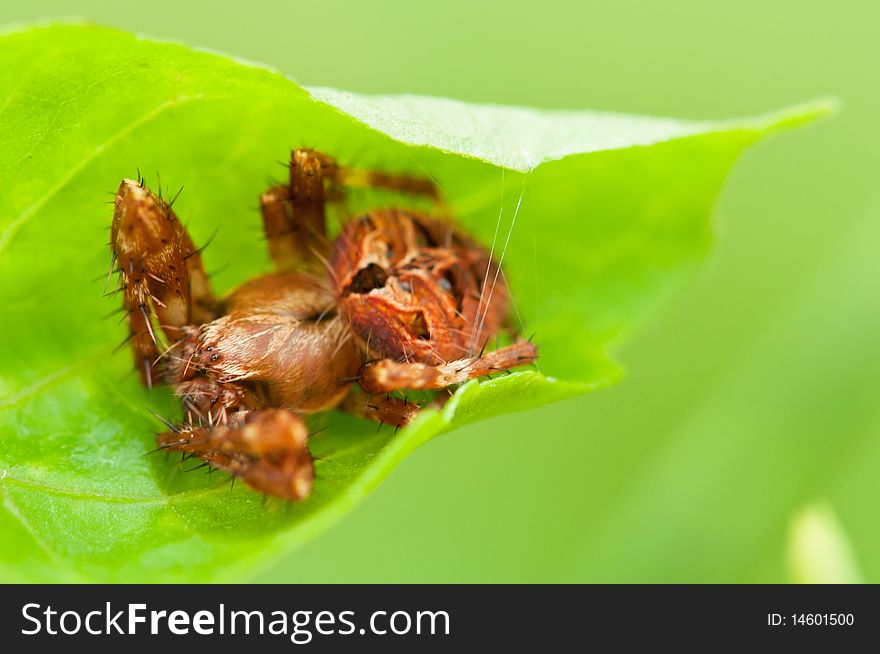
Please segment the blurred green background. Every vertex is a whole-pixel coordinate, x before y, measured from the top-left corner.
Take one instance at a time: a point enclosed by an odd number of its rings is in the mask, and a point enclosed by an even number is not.
[[[631,373],[622,385],[601,393],[471,426],[430,443],[411,456],[363,505],[339,524],[256,577],[259,581],[534,582],[779,582],[814,578],[880,580],[880,403],[880,292],[880,197],[875,189],[880,163],[880,91],[876,82],[880,51],[877,3],[745,0],[725,8],[699,1],[480,2],[287,2],[207,3],[161,0],[132,4],[79,0],[74,12],[101,23],[183,41],[273,65],[301,82],[371,93],[413,92],[487,102],[706,118],[755,114],[823,94],[840,95],[846,106],[836,119],[771,139],[748,152],[737,165],[717,205],[718,245],[702,273],[621,355]],[[0,6],[2,23],[71,14],[69,2],[35,0]],[[821,507],[798,524],[797,516],[817,501]]]

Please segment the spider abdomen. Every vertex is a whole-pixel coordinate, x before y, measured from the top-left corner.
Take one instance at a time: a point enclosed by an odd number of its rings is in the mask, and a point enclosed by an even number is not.
[[[485,249],[449,223],[412,211],[396,209],[385,209],[370,212],[346,225],[334,244],[330,259],[339,311],[350,321],[355,336],[373,358],[386,358],[434,365],[471,356],[480,350],[488,336],[498,333],[506,318],[509,298],[504,280],[498,274],[498,268]]]

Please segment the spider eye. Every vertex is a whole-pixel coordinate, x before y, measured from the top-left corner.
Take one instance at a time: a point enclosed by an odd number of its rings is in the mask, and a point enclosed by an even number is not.
[[[400,284],[401,289],[408,293],[412,293],[411,283],[405,281],[401,281]]]
[[[208,346],[206,349],[206,351],[211,352],[215,349],[214,348],[213,346]]]
[[[218,354],[213,354],[210,358],[211,362],[213,362],[217,361],[220,357],[220,355]]]

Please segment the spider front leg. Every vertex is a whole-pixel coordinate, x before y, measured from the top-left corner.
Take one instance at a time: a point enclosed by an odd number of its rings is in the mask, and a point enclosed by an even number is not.
[[[402,363],[387,358],[367,364],[362,368],[359,383],[362,389],[369,393],[383,393],[405,389],[418,390],[440,389],[472,379],[489,375],[533,362],[537,359],[538,354],[536,345],[529,341],[520,341],[483,355],[456,360],[440,365],[432,365],[421,363]]]
[[[328,247],[326,231],[325,179],[333,180],[336,176],[336,164],[330,157],[309,149],[300,149],[292,151],[289,169],[289,183],[271,188],[261,196],[261,212],[270,255],[278,270],[287,270],[317,268]]]
[[[114,217],[111,230],[111,246],[114,263],[119,273],[118,289],[122,290],[124,308],[127,312],[136,366],[145,385],[151,387],[158,374],[156,367],[160,352],[160,342],[151,319],[155,313],[158,324],[168,341],[175,343],[183,337],[182,326],[209,321],[214,317],[215,301],[197,249],[172,209],[173,199],[169,202],[153,193],[140,182],[126,179],[122,181],[116,195]]]
[[[363,169],[342,167],[330,156],[312,149],[296,149],[291,152],[288,184],[271,188],[260,197],[261,211],[270,255],[279,270],[322,269],[329,249],[326,228],[326,203],[344,198],[344,188],[380,188],[401,193],[427,196],[440,204],[440,196],[434,183],[429,180],[406,175],[399,175]]]
[[[300,501],[310,494],[314,480],[313,458],[307,447],[308,429],[302,417],[286,409],[263,409],[254,411],[240,411],[231,415],[225,422],[209,426],[183,425],[160,434],[157,441],[161,450],[186,453],[201,459],[209,466],[223,470],[242,480],[255,491],[292,501]]]

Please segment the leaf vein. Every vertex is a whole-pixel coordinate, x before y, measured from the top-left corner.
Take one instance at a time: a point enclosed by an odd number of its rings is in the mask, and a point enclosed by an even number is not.
[[[101,155],[106,149],[138,128],[152,121],[169,109],[197,100],[218,99],[223,98],[200,95],[180,96],[164,101],[123,128],[117,131],[99,145],[76,165],[70,168],[62,178],[43,195],[26,209],[15,219],[8,224],[0,236],[0,255],[5,250],[20,228],[35,214],[64,188],[83,170]]]
[[[175,498],[182,496],[188,499],[211,494],[217,491],[217,487],[211,487],[168,495],[138,496],[113,495],[88,491],[84,491],[62,486],[55,486],[10,475],[7,470],[0,485],[9,484],[20,486],[31,490],[48,494],[65,496],[85,501],[119,504],[157,505],[172,504]]]

